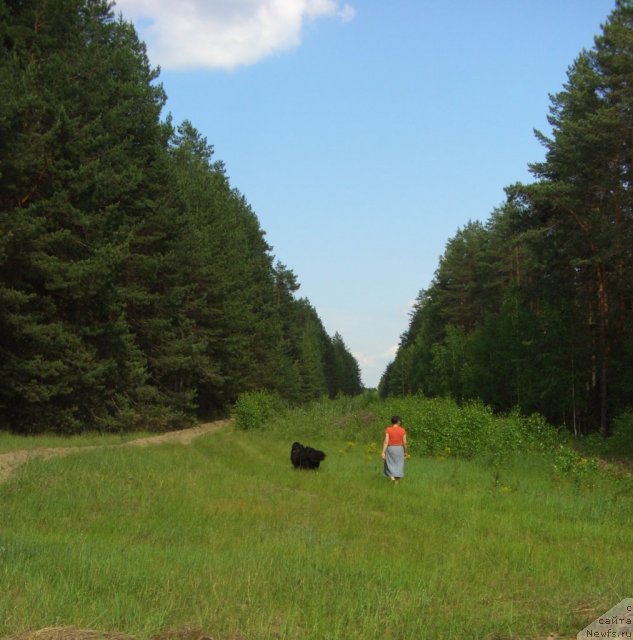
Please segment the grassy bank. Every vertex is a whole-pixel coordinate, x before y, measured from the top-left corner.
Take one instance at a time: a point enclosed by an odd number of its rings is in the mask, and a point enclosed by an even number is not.
[[[633,592],[630,500],[601,479],[586,485],[559,476],[541,453],[515,456],[501,467],[482,461],[416,454],[408,463],[406,480],[397,488],[381,478],[380,439],[365,408],[346,415],[323,416],[323,420],[338,420],[318,434],[305,416],[293,415],[266,430],[238,431],[231,427],[195,440],[191,445],[85,452],[53,460],[31,462],[0,489],[0,637],[30,629],[68,625],[131,633],[142,639],[162,630],[196,626],[215,639],[337,639],[539,638],[554,632],[572,637],[591,620]],[[324,449],[329,454],[320,473],[296,472],[289,465],[289,447],[294,438]]]

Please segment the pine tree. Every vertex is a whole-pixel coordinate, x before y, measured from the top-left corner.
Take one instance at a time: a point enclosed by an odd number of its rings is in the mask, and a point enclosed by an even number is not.
[[[241,392],[267,388],[294,402],[310,400],[327,393],[325,361],[330,341],[315,310],[305,300],[294,299],[298,284],[293,272],[275,261],[257,217],[242,194],[231,185],[222,163],[213,159],[213,149],[188,121],[174,129],[170,119],[160,122],[165,95],[132,26],[114,15],[106,0],[0,1],[0,175],[0,427],[21,431],[131,428],[139,424],[156,429],[182,425],[199,415],[225,415]]]
[[[130,25],[115,21],[106,2],[67,0],[51,5],[41,0],[3,4],[1,11],[3,25],[2,84],[3,93],[2,118],[0,221],[4,234],[0,280],[6,301],[2,314],[1,401],[6,422],[26,430],[38,430],[44,424],[72,431],[86,425],[107,426],[112,416],[130,415],[132,398],[144,387],[146,375],[143,358],[124,319],[126,302],[121,285],[129,252],[127,215],[150,204],[139,197],[147,164],[153,161],[147,139],[160,134],[157,120],[164,98],[161,89],[150,84],[154,76]]]
[[[334,398],[340,394],[348,396],[354,396],[360,394],[363,389],[358,363],[347,347],[340,333],[336,332],[334,336],[331,338],[330,343],[325,355],[326,363],[326,375],[329,397]]]
[[[540,181],[527,190],[536,216],[551,228],[560,254],[566,256],[573,270],[576,292],[574,303],[584,310],[584,321],[593,328],[591,362],[582,363],[595,390],[594,403],[602,434],[607,434],[609,414],[623,405],[608,391],[612,383],[623,390],[612,363],[613,354],[621,352],[614,346],[624,338],[619,330],[625,330],[627,315],[626,295],[630,292],[632,223],[630,187],[633,168],[633,111],[632,56],[633,2],[620,0],[596,41],[594,49],[581,54],[570,68],[565,89],[553,97],[549,120],[553,131],[551,138],[539,135],[548,152],[545,161],[531,167]]]

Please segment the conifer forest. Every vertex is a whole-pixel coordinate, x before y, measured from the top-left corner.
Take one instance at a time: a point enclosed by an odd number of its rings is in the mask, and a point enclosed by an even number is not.
[[[242,392],[270,390],[292,405],[363,391],[359,366],[339,333],[329,336],[311,301],[298,296],[299,277],[274,254],[256,215],[205,138],[189,120],[177,123],[164,111],[167,96],[135,30],[106,0],[0,0],[0,429],[23,433],[174,428],[203,417],[226,416]],[[507,185],[504,202],[483,222],[469,222],[449,239],[431,283],[422,287],[393,361],[385,369],[378,389],[383,397],[417,394],[480,401],[500,412],[538,413],[575,434],[609,434],[615,421],[630,414],[633,403],[633,0],[618,0],[593,43],[570,64],[565,85],[550,97],[549,132],[534,132],[544,148],[544,159],[530,165],[533,182]]]
[[[598,432],[608,436],[614,420],[628,412],[633,404],[633,1],[618,0],[590,50],[582,51],[568,68],[566,83],[558,93],[550,96],[549,120],[552,134],[535,133],[545,149],[544,160],[530,166],[533,183],[508,185],[505,202],[483,223],[470,221],[448,241],[430,286],[420,292],[395,358],[382,377],[381,390],[385,396],[420,392],[429,395],[450,395],[459,400],[478,399],[502,412],[517,407],[525,413],[540,412],[556,425],[563,425],[576,434]]]
[[[162,111],[167,97],[132,25],[116,16],[110,3],[103,0],[0,0],[0,428],[17,432],[155,429],[183,426],[197,417],[224,416],[241,392],[266,389],[293,403],[362,391],[358,365],[339,334],[329,336],[309,300],[296,297],[299,284],[293,271],[274,258],[258,220],[244,196],[231,184],[222,163],[213,158],[213,148],[189,121],[177,125]]]

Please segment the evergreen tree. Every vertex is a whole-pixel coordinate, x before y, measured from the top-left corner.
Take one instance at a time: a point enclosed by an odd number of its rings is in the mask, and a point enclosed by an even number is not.
[[[337,332],[332,338],[330,342],[329,348],[326,352],[326,375],[329,397],[333,398],[340,394],[348,396],[354,396],[360,394],[363,389],[358,362],[350,352],[345,343],[342,336]]]
[[[53,5],[43,0],[0,0],[0,221],[0,428],[22,431],[132,428],[139,424],[156,429],[185,424],[196,415],[225,415],[241,392],[268,388],[295,402],[311,400],[328,392],[326,360],[332,345],[314,308],[293,296],[299,286],[293,273],[274,259],[257,218],[244,197],[231,186],[222,163],[213,160],[213,149],[188,121],[176,128],[159,118],[166,98],[133,27],[115,16],[106,0],[60,0]]]
[[[552,97],[549,119],[553,135],[536,134],[546,148],[546,160],[531,166],[536,183],[508,187],[506,204],[494,213],[486,226],[469,224],[450,241],[429,289],[421,294],[394,362],[388,367],[381,382],[381,391],[388,394],[417,391],[433,394],[450,394],[458,398],[477,397],[504,411],[516,405],[527,411],[540,411],[555,422],[568,424],[575,432],[591,430],[596,424],[605,435],[610,419],[633,402],[631,369],[633,268],[633,205],[631,201],[633,106],[633,1],[618,0],[592,51],[583,51],[568,71],[568,80],[562,91]]]
[[[630,188],[633,166],[633,145],[630,134],[633,124],[633,62],[633,4],[628,0],[619,0],[591,51],[582,53],[570,68],[565,89],[553,97],[549,119],[553,132],[551,139],[539,134],[547,150],[545,162],[533,165],[532,170],[539,181],[526,190],[538,221],[552,229],[559,254],[566,257],[574,272],[576,295],[571,302],[583,309],[585,323],[593,327],[591,360],[581,364],[587,373],[586,379],[594,391],[593,406],[603,434],[607,433],[609,414],[623,406],[621,393],[608,393],[611,384],[622,392],[628,383],[622,384],[612,364],[613,354],[621,352],[616,346],[628,332],[626,295],[630,293],[631,271],[630,251],[633,223]]]
[[[130,25],[115,21],[106,2],[63,0],[54,4],[35,0],[1,3],[2,33],[1,79],[3,89],[0,160],[0,225],[3,231],[0,277],[3,296],[0,383],[4,421],[27,431],[38,430],[42,424],[68,430],[89,426],[108,426],[111,417],[133,416],[131,405],[145,386],[145,363],[125,320],[126,299],[121,287],[129,254],[130,211],[139,216],[152,205],[143,189],[145,175],[162,132],[157,120],[165,97],[160,88],[150,84],[155,77]]]

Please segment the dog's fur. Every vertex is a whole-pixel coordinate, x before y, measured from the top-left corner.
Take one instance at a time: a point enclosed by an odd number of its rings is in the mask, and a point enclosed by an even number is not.
[[[294,442],[292,445],[290,459],[295,469],[318,469],[321,462],[325,459],[326,455],[323,451],[318,450],[311,447],[302,445],[298,442]]]

